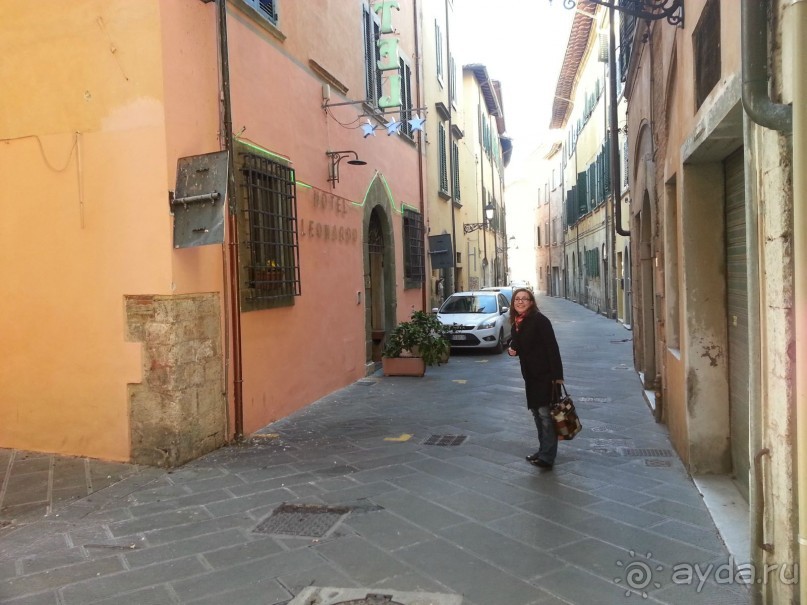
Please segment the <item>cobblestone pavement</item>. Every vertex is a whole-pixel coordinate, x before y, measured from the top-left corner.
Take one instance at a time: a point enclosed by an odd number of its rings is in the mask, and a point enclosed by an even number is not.
[[[539,298],[539,303],[554,323],[564,360],[567,386],[583,419],[584,431],[571,442],[563,442],[553,471],[540,471],[523,459],[537,448],[534,424],[526,409],[518,361],[507,356],[459,352],[446,365],[429,368],[424,378],[371,376],[330,395],[240,443],[219,450],[172,471],[0,449],[0,602],[14,605],[157,604],[297,604],[320,587],[338,587],[357,604],[356,593],[386,595],[402,605],[514,605],[658,603],[748,604],[745,587],[724,581],[729,558],[702,498],[670,445],[664,425],[656,424],[642,397],[642,386],[632,367],[630,330],[564,299]]]

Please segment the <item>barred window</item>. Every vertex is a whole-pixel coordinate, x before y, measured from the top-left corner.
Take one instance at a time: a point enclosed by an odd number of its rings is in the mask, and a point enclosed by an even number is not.
[[[403,215],[404,266],[404,274],[407,287],[416,287],[422,285],[425,275],[424,252],[424,222],[421,214],[405,207]]]
[[[250,152],[240,154],[242,160],[238,176],[240,182],[239,213],[241,289],[242,310],[247,311],[294,304],[294,296],[299,296],[301,292],[297,224],[295,175],[293,168],[263,156]]]

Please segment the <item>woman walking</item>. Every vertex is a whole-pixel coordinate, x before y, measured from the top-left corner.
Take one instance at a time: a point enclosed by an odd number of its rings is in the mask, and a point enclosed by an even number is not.
[[[559,384],[563,384],[563,373],[562,362],[558,345],[550,320],[538,310],[533,293],[526,289],[519,289],[514,292],[510,312],[510,320],[512,325],[511,342],[507,352],[511,356],[518,356],[526,388],[527,407],[533,415],[538,432],[539,448],[535,453],[526,457],[527,461],[536,466],[547,470],[552,468],[557,452],[557,437],[550,411],[550,405]]]

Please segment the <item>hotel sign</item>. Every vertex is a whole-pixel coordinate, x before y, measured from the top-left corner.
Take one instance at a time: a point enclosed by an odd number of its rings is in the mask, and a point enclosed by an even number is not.
[[[389,94],[381,97],[378,101],[379,107],[384,108],[397,107],[401,106],[401,80],[398,50],[398,37],[380,37],[377,43],[380,58],[377,62],[377,68],[383,72],[396,72],[388,74],[389,88]],[[383,0],[373,5],[373,10],[380,17],[380,34],[394,34],[391,9],[400,10],[398,0]]]

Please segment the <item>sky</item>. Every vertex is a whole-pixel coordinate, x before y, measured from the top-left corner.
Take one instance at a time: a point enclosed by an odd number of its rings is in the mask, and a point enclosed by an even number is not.
[[[508,248],[508,261],[512,279],[523,279],[538,287],[535,250],[535,197],[525,178],[531,173],[529,159],[538,148],[551,142],[554,137],[548,136],[555,90],[575,11],[564,9],[562,0],[551,3],[547,0],[454,0],[456,24],[450,31],[452,49],[456,49],[456,59],[459,64],[480,63],[486,66],[490,77],[501,82],[506,128],[506,133],[513,141],[513,156],[505,172],[506,193]]]
[[[490,78],[501,81],[507,134],[513,139],[514,146],[513,159],[506,172],[507,182],[517,177],[523,169],[524,159],[546,139],[557,80],[565,52],[574,11],[564,9],[562,0],[485,0],[454,0],[456,26],[450,31],[452,48],[456,48],[457,61],[462,64],[479,63],[486,65]]]

